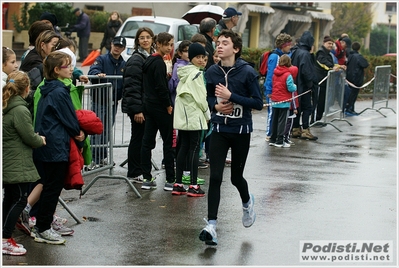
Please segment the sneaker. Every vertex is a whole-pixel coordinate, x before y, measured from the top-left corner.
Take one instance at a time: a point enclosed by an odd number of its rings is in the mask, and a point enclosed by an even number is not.
[[[18,220],[16,224],[16,227],[24,232],[29,235],[30,235],[31,229],[29,222],[29,213],[24,209],[21,214],[19,219]]]
[[[142,175],[139,175],[139,176],[131,178],[128,179],[135,183],[143,183],[143,179],[144,180]]]
[[[172,191],[174,186],[174,182],[168,182],[166,181],[163,189],[166,191]]]
[[[269,142],[269,146],[275,146],[275,142]]]
[[[283,147],[283,143],[274,143],[274,146],[279,148]]]
[[[110,163],[109,162],[107,158],[103,158],[105,159],[100,160],[99,166],[102,167],[102,166],[106,166]],[[113,166],[115,166],[115,162],[113,162]]]
[[[175,183],[173,186],[172,195],[185,195],[187,194],[187,190],[184,188],[183,184],[181,184]]]
[[[36,218],[33,216],[29,218],[29,224],[30,228],[33,228],[36,224]]]
[[[72,235],[75,232],[72,229],[67,227],[60,223],[53,221],[51,224],[51,228],[55,231],[62,236]]]
[[[319,138],[311,134],[310,129],[308,128],[306,129],[303,130],[301,135],[301,139],[312,140],[316,140]]]
[[[187,193],[187,196],[196,197],[201,197],[205,196],[205,192],[201,189],[199,185],[195,186],[194,185],[190,185]]]
[[[53,221],[54,221],[61,224],[65,224],[68,220],[66,218],[62,218],[57,215],[54,214],[53,217]]]
[[[97,165],[93,160],[89,165],[84,166],[84,171],[90,171],[100,167],[101,166]]]
[[[182,178],[182,183],[187,185],[191,184],[191,180],[190,175],[183,175]],[[197,184],[199,185],[203,185],[205,182],[205,180],[201,178],[197,177]]]
[[[141,189],[149,190],[152,189],[156,189],[156,185],[157,186],[154,178],[150,179],[152,180],[148,180],[144,179],[142,184]]]
[[[217,240],[216,225],[212,224],[208,224],[210,223],[205,219],[204,219],[207,224],[205,228],[203,228],[199,236],[199,238],[200,240],[205,242],[205,244],[210,245],[217,245]]]
[[[292,131],[292,135],[291,133],[292,138],[300,138],[302,134],[301,128],[293,128]]]
[[[288,143],[284,142],[282,147],[285,148],[289,148],[292,146]]]
[[[31,232],[35,234],[34,240],[35,242],[52,244],[56,245],[59,244],[63,244],[67,241],[63,238],[62,238],[60,234],[59,234],[51,228],[43,232],[39,233],[38,229],[35,226],[34,228],[35,230]]]
[[[292,141],[288,139],[285,139],[284,142],[285,143],[292,145],[291,146],[296,144]]]
[[[266,136],[265,139],[265,141],[270,141],[270,136]]]
[[[206,161],[199,161],[198,165],[198,169],[204,169],[208,168],[208,165],[204,162]]]
[[[3,239],[3,248],[2,253],[6,255],[11,255],[18,256],[26,254],[27,250],[21,245],[16,243],[14,239],[12,238],[10,238],[5,241]]]
[[[255,221],[256,217],[256,213],[254,211],[254,197],[251,193],[250,196],[250,202],[248,208],[243,207],[243,215],[242,220],[243,226],[247,228],[252,226]]]

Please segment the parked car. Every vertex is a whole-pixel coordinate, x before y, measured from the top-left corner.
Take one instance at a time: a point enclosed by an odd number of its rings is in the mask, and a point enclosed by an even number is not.
[[[163,32],[168,32],[174,36],[174,42],[176,43],[183,40],[190,40],[193,35],[199,32],[198,25],[192,25],[184,19],[180,19],[167,17],[139,16],[133,16],[125,20],[125,21],[116,34],[116,36],[123,36],[126,38],[127,44],[126,48],[122,54],[123,58],[127,61],[132,54],[134,50],[134,40],[137,30],[141,27],[148,27],[156,34]]]

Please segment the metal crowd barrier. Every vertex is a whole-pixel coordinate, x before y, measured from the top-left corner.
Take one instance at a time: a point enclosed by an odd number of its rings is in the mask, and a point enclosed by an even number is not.
[[[130,120],[127,115],[121,111],[121,103],[118,103],[116,111],[116,119],[113,126],[113,148],[128,148],[130,141]],[[87,75],[92,84],[107,83],[112,83],[113,87],[118,87],[119,83],[123,83],[123,75],[106,75],[106,77],[99,78],[97,75]],[[155,162],[152,160],[152,165],[155,170],[160,170],[159,169]],[[129,161],[126,159],[120,165],[122,168]],[[115,100],[117,99],[117,92],[116,90],[112,93]],[[128,126],[127,130],[124,126]]]
[[[113,151],[115,146],[114,142],[115,142],[114,136],[115,130],[116,112],[117,103],[113,101],[113,88],[112,83],[101,83],[103,84],[86,85],[84,94],[82,100],[82,109],[93,111],[102,120],[104,128],[103,133],[99,135],[90,135],[90,142],[93,159],[91,164],[85,166],[82,173],[84,177],[102,171],[109,170],[109,175],[104,175],[102,174],[95,177],[82,191],[83,196],[99,178],[114,179],[121,179],[126,181],[126,182],[132,189],[138,197],[142,197],[140,194],[132,183],[127,177],[113,174],[114,161],[113,160]]]
[[[389,95],[390,82],[391,70],[391,66],[389,65],[385,65],[381,66],[376,66],[375,70],[374,81],[374,88],[373,93],[372,106],[371,108],[367,108],[360,112],[359,114],[360,114],[369,109],[374,110],[379,113],[383,116],[385,117],[387,116],[383,114],[379,111],[382,109],[389,109],[393,111],[396,115],[396,113],[392,108],[388,107]],[[381,107],[378,109],[374,108],[375,104],[379,104],[380,103],[385,103],[385,107]]]
[[[311,127],[319,123],[327,124],[332,126],[340,132],[343,132],[339,128],[335,126],[332,122],[337,121],[343,121],[347,122],[351,127],[352,125],[348,120],[344,119],[343,114],[343,107],[345,87],[345,73],[341,70],[337,71],[331,70],[328,73],[327,77],[322,80],[319,84],[321,84],[326,78],[327,80],[326,85],[326,89],[325,108],[323,113],[322,120],[316,121],[309,126]],[[327,118],[337,114],[339,114],[339,117],[334,118],[329,122],[327,122]]]

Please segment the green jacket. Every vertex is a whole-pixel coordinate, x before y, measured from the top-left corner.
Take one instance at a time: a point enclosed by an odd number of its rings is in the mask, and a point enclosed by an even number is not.
[[[70,87],[70,94],[74,108],[77,110],[82,109],[82,98],[84,90],[84,86],[77,86],[73,85],[72,80],[67,78],[61,80],[66,86]],[[91,164],[92,160],[92,155],[90,145],[90,139],[86,138],[84,141],[83,154],[84,160],[84,164],[87,165]],[[44,84],[44,78],[43,80],[38,86],[36,92],[35,90],[34,99],[34,124],[35,122],[37,107],[38,103],[41,97],[40,87]]]
[[[180,80],[175,93],[177,93],[175,103],[173,125],[174,129],[183,130],[207,130],[208,128],[207,122],[210,118],[210,112],[208,106],[206,89],[204,83],[204,79],[203,72],[199,68],[192,64],[189,64],[178,68],[177,73]]]
[[[33,182],[37,181],[40,177],[33,162],[32,149],[43,146],[43,141],[41,137],[34,132],[31,114],[27,107],[28,105],[26,101],[20,96],[14,96],[10,98],[7,107],[3,111],[3,149],[2,153],[3,169],[3,183],[9,184]]]

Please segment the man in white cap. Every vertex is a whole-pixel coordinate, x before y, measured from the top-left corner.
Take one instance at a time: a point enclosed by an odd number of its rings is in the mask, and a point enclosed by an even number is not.
[[[228,7],[224,12],[222,16],[222,19],[219,21],[214,33],[214,36],[217,36],[221,30],[226,29],[231,29],[237,25],[238,24],[239,16],[243,15],[242,14],[242,13],[237,11],[236,9],[232,7]]]

